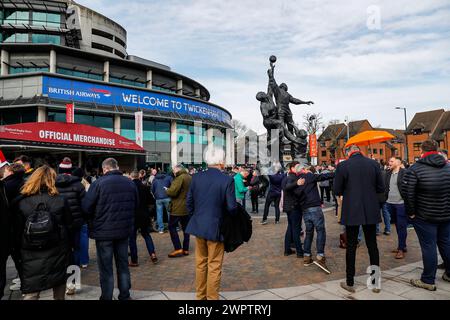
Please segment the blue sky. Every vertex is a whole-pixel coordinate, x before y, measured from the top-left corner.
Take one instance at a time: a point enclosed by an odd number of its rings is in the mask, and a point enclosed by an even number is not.
[[[273,54],[278,57],[275,74],[278,83],[286,82],[292,95],[301,99],[315,101],[313,106],[293,106],[294,120],[301,124],[303,113],[321,112],[325,123],[337,119],[343,121],[346,116],[351,120],[369,119],[373,126],[403,128],[403,115],[395,106],[407,106],[410,120],[415,112],[441,108],[450,109],[450,2],[446,0],[411,1],[403,0],[390,1],[374,0],[312,0],[304,1],[280,0],[225,0],[132,0],[122,1],[100,0],[77,0],[81,4],[87,6],[117,21],[128,30],[128,53],[169,65],[173,70],[195,79],[205,85],[211,91],[211,101],[225,107],[237,118],[256,131],[263,132],[262,119],[255,96],[258,91],[266,91],[267,84],[268,57]],[[372,16],[371,6],[376,6],[380,13],[380,29],[368,29],[367,22]]]

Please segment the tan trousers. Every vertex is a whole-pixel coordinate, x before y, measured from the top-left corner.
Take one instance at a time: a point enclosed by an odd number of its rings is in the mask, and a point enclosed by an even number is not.
[[[64,284],[53,288],[53,294],[54,300],[65,300],[65,298],[66,284]],[[36,293],[24,294],[23,299],[24,300],[39,300],[40,296],[40,292],[34,292]]]
[[[196,261],[196,296],[197,300],[219,300],[219,292],[221,280],[224,254],[224,243],[209,241],[200,238],[196,238],[196,251],[195,255]]]

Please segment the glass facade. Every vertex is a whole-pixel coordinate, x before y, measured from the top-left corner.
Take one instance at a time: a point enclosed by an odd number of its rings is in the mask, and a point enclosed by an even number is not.
[[[42,26],[53,28],[57,28],[64,27],[64,23],[62,20],[62,15],[57,13],[40,12],[19,10],[15,9],[4,9],[0,11],[0,24],[23,25],[23,24],[27,25]]]
[[[127,85],[132,86],[144,88],[146,87],[146,84],[143,82],[136,81],[119,78],[112,76],[110,76],[110,81],[111,83],[115,83]]]
[[[164,92],[172,93],[176,93],[176,91],[174,90],[169,89],[165,88],[155,85],[153,85],[152,88],[154,90],[156,90]]]
[[[48,43],[60,45],[61,43],[61,36],[57,35],[41,34],[32,34],[31,37],[32,38],[31,42],[34,43]]]
[[[57,35],[45,34],[25,33],[21,32],[17,32],[12,30],[2,31],[0,34],[0,43],[48,43],[60,45],[61,43],[61,36]]]
[[[165,122],[148,120],[144,120],[143,123],[144,137],[144,141],[165,142],[170,142],[170,122]],[[126,138],[135,141],[136,138],[135,133],[135,118],[129,118],[121,117],[121,135]]]
[[[61,74],[66,75],[83,78],[97,80],[102,81],[103,79],[103,75],[100,74],[90,73],[74,70],[62,68],[57,68],[57,73]]]
[[[7,125],[23,123],[36,122],[37,120],[37,108],[18,108],[14,109],[0,109],[0,125]]]
[[[101,128],[109,131],[113,132],[114,125],[114,121],[112,116],[97,115],[79,113],[75,112],[75,123],[83,124]],[[66,115],[65,111],[59,110],[49,110],[47,116],[48,121],[53,122],[66,122]]]
[[[34,72],[49,72],[49,68],[47,67],[16,67],[10,66],[9,71],[10,74],[16,74]]]

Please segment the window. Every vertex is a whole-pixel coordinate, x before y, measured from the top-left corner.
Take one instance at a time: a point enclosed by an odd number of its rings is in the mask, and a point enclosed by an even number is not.
[[[29,12],[27,11],[20,11],[12,9],[7,9],[3,11],[2,12],[2,16],[0,16],[1,20],[1,24],[11,24],[15,25],[22,24],[29,24]]]
[[[83,78],[97,80],[102,81],[103,79],[103,75],[99,74],[86,72],[75,70],[68,69],[64,68],[57,68],[57,73],[61,74],[66,75]]]
[[[118,50],[116,49],[115,48],[114,52],[116,55],[122,58],[125,58],[125,54],[124,54]]]
[[[7,109],[9,110],[4,109],[0,110],[0,125],[16,124],[21,123],[25,123],[36,122],[37,120],[37,108],[18,108],[14,110]]]
[[[326,157],[327,155],[327,151],[322,151],[321,154],[322,157]]]
[[[33,72],[49,72],[49,68],[47,67],[18,67],[10,66],[9,73],[12,74],[28,73]]]
[[[115,83],[117,83],[132,86],[144,88],[146,87],[146,84],[143,82],[132,80],[124,79],[112,76],[110,76],[110,82]]]
[[[92,34],[95,35],[108,39],[113,40],[114,38],[115,37],[111,34],[104,31],[103,31],[96,29],[93,28],[92,30]]]
[[[5,32],[1,32],[0,38],[0,42],[9,43],[25,43],[29,42],[29,35],[26,33],[15,33],[15,31],[3,31]]]
[[[176,91],[174,90],[162,87],[161,86],[153,85],[152,88],[154,90],[156,90],[164,92],[172,93],[176,93]]]
[[[416,152],[420,152],[421,150],[421,144],[423,143],[419,142],[421,143],[414,143],[413,146],[413,150]]]
[[[381,151],[379,153],[381,157],[383,154],[383,149],[378,150]]]
[[[377,153],[378,149],[373,149],[373,154],[377,154],[378,152]]]
[[[126,43],[119,38],[117,37],[115,37],[114,41],[115,39],[115,43],[116,42],[121,45],[121,46],[126,47]]]
[[[40,34],[32,34],[32,43],[44,43],[61,44],[61,37],[58,35]]]
[[[166,122],[157,122],[149,120],[144,120],[143,123],[144,137],[144,141],[170,142],[170,123]],[[126,138],[135,141],[135,118],[129,118],[121,117],[121,135]]]
[[[112,132],[113,130],[113,117],[111,116],[96,115],[80,114],[75,113],[75,123],[78,123],[92,126],[101,128]]]

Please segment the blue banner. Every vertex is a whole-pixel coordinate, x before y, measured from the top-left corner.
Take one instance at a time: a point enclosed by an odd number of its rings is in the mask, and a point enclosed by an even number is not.
[[[231,120],[230,114],[218,108],[205,103],[185,98],[141,90],[136,90],[80,81],[44,76],[43,79],[43,94],[48,95],[49,98],[78,102],[93,103],[104,105],[132,107],[157,110],[163,112],[177,112],[181,115],[188,115],[215,120],[229,124]]]

